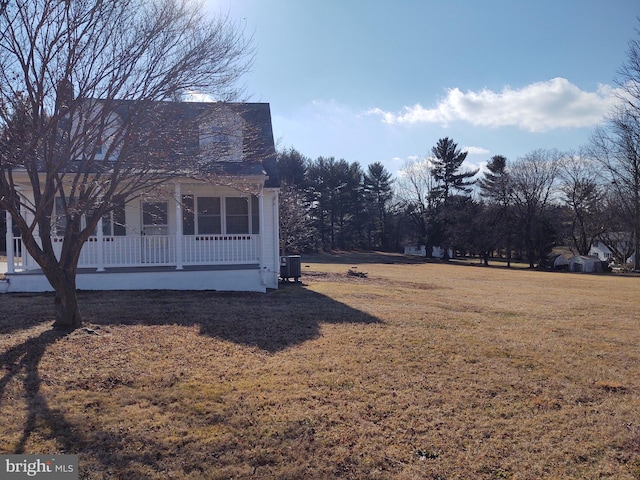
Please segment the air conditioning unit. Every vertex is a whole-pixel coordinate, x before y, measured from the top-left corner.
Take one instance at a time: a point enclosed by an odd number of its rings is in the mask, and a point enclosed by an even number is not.
[[[280,256],[280,276],[283,280],[288,281],[293,278],[295,282],[298,282],[301,276],[301,257],[298,255],[293,255],[289,256]]]

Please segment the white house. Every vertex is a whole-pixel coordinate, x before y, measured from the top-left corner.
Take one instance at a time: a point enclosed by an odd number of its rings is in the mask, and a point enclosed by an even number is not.
[[[426,251],[427,247],[423,244],[413,244],[409,245],[404,245],[404,254],[407,255],[421,256],[424,257],[426,256]],[[436,246],[432,246],[432,258],[443,258],[445,252],[444,248]],[[453,258],[453,253],[452,249],[448,249],[449,258]]]
[[[404,254],[407,255],[422,256],[422,257],[426,256],[426,246],[424,245],[420,245],[412,244],[410,245],[405,245],[404,248]]]
[[[587,255],[592,256],[597,256],[600,260],[605,261],[618,263],[621,259],[617,258],[614,252],[609,247],[609,246],[600,240],[594,240]],[[632,240],[630,234],[612,234],[611,237],[614,242],[613,247],[622,252],[629,251]],[[633,254],[626,258],[624,263],[633,264],[636,256]]]
[[[588,255],[591,256],[597,256],[600,260],[605,261],[614,261],[614,255],[612,251],[601,241],[595,240],[591,245]]]
[[[142,289],[264,291],[278,286],[279,260],[278,201],[279,183],[269,103],[193,103],[163,102],[167,105],[166,122],[170,124],[178,115],[189,128],[175,131],[176,140],[194,148],[184,150],[195,155],[212,143],[226,143],[226,148],[211,165],[210,175],[172,177],[163,184],[157,185],[143,196],[124,203],[100,221],[96,232],[83,247],[78,265],[77,288],[89,290],[121,290]],[[32,292],[52,290],[39,267],[23,247],[21,238],[13,236],[11,215],[7,215],[7,291],[12,292]],[[33,192],[26,176],[20,186],[20,171],[15,171],[20,195],[26,199],[33,199]],[[52,241],[61,246],[61,232],[53,228]],[[204,122],[202,112],[217,111]]]

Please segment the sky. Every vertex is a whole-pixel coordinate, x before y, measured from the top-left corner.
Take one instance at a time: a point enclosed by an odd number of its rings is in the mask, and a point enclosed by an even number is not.
[[[611,107],[617,86],[617,71],[626,59],[629,40],[640,37],[640,2],[634,0],[205,0],[206,9],[211,15],[227,14],[252,37],[256,57],[251,71],[244,79],[246,100],[270,103],[274,136],[277,149],[294,148],[309,158],[333,157],[366,166],[379,161],[395,176],[408,162],[425,159],[440,138],[449,137],[468,153],[467,168],[481,167],[494,155],[505,155],[511,162],[536,149],[576,150],[587,143],[594,127],[602,122]]]

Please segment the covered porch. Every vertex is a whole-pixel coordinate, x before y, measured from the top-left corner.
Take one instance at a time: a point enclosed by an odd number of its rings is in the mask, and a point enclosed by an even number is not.
[[[77,288],[90,290],[157,289],[264,291],[268,288],[277,288],[279,269],[277,215],[277,190],[262,188],[258,195],[240,194],[234,190],[195,185],[184,186],[176,183],[170,195],[128,203],[122,209],[118,218],[113,214],[100,219],[94,235],[83,245],[78,264]],[[7,263],[3,271],[8,281],[5,291],[46,291],[51,289],[40,267],[27,251],[21,238],[14,232],[11,215],[7,213],[6,220],[7,227],[6,242]],[[64,237],[57,230],[51,239],[55,255],[59,257],[62,251]],[[217,208],[212,214],[203,207],[213,203]],[[213,233],[202,232],[208,229],[220,230]],[[232,209],[239,205],[243,207],[240,211]],[[41,244],[41,238],[35,236],[36,241]]]
[[[112,268],[174,267],[178,271],[188,266],[207,266],[256,264],[260,263],[260,235],[243,234],[239,235],[175,235],[104,236],[100,235],[89,238],[82,249],[78,265],[78,269],[93,269],[99,272]],[[36,270],[40,268],[23,246],[21,238],[11,236],[7,241],[7,270],[9,274]],[[52,239],[56,255],[60,254],[62,247],[62,239]]]
[[[83,247],[78,267],[77,288],[84,290],[193,290],[248,291],[265,292],[277,279],[277,272],[260,261],[260,235],[190,235],[186,236],[166,235],[142,235],[137,237],[92,237]],[[52,290],[39,266],[24,249],[20,238],[13,238],[7,249],[6,278],[3,282],[3,291],[26,292],[42,292]],[[60,253],[61,242],[54,242]]]

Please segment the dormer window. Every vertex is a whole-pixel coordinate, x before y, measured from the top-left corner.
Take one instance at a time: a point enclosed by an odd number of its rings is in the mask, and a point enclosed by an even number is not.
[[[199,143],[200,155],[203,160],[209,161],[242,162],[243,130],[243,121],[241,117],[233,112],[217,111],[214,119],[208,118],[203,119],[199,126]]]
[[[222,153],[229,149],[228,148],[230,143],[230,135],[228,131],[226,131],[224,127],[218,126],[208,126],[210,127],[201,129],[199,140],[199,146],[201,150],[205,151],[208,149],[215,150]]]

